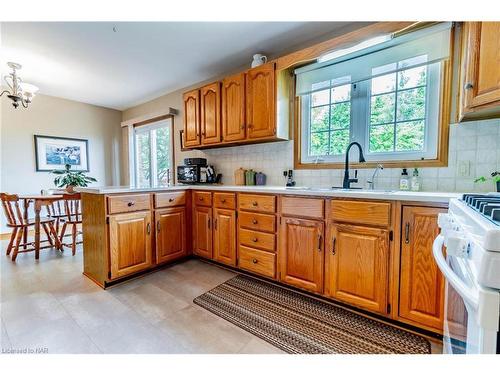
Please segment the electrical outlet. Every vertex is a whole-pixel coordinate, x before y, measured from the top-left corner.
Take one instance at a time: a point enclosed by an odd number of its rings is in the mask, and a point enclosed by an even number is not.
[[[460,177],[470,177],[470,166],[471,162],[468,160],[460,160],[459,162],[458,160],[457,171],[457,175]]]

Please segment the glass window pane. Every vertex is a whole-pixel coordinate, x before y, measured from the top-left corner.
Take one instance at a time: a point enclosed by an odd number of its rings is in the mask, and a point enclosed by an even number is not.
[[[321,107],[311,108],[311,132],[321,131],[329,129],[329,118],[328,120],[329,112],[329,106],[325,106]]]
[[[156,177],[158,186],[166,186],[168,183],[168,169],[172,174],[172,169],[170,157],[171,153],[171,148],[170,127],[168,126],[153,131],[156,137],[156,151],[157,175]]]
[[[389,152],[394,150],[394,124],[390,124],[386,125],[370,126],[370,135],[369,144],[370,152]]]
[[[427,69],[424,65],[420,67],[413,68],[411,69],[403,70],[398,73],[398,87],[401,89],[410,88],[426,84],[426,79]]]
[[[349,128],[344,130],[337,130],[331,132],[330,141],[330,152],[329,150],[330,155],[339,155],[344,154],[346,150],[350,140],[349,135]]]
[[[351,86],[349,83],[348,85],[346,85],[335,87],[331,89],[331,99],[332,103],[334,102],[338,102],[350,100]]]
[[[419,151],[423,150],[424,144],[424,121],[415,121],[411,122],[407,122],[399,123],[396,126],[396,151]]]
[[[396,73],[380,76],[372,79],[371,86],[371,91],[372,95],[394,91],[396,86]]]
[[[312,156],[316,156],[327,155],[328,153],[328,136],[329,132],[324,132],[320,133],[312,133],[310,139],[310,155]]]
[[[150,136],[149,132],[142,133],[136,134],[136,150],[137,154],[136,157],[137,162],[136,169],[136,175],[137,183],[138,187],[151,187],[150,174]]]
[[[334,129],[345,128],[349,128],[350,122],[350,110],[351,106],[350,102],[342,102],[344,103],[333,104],[331,105],[330,118],[331,128]]]
[[[397,104],[397,121],[406,121],[414,119],[421,119],[425,117],[425,87],[420,87],[416,89],[406,90],[398,93]]]
[[[329,104],[330,100],[329,94],[329,90],[323,90],[321,91],[315,92],[311,94],[311,104],[313,107],[318,106],[325,105]]]
[[[371,124],[376,124],[392,122],[394,121],[395,103],[395,93],[386,94],[375,96],[371,98]]]

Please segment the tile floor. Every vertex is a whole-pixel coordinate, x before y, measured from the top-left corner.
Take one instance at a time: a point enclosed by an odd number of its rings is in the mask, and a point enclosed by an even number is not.
[[[68,250],[63,253],[53,250],[41,251],[40,261],[35,262],[33,253],[20,254],[15,264],[5,254],[6,241],[0,241],[2,245],[0,260],[1,283],[0,287],[1,349],[24,349],[54,353],[284,353],[273,346],[194,304],[193,299],[232,277],[236,273],[196,260],[190,260],[114,287],[104,291],[82,275],[82,255],[81,248],[73,258]],[[433,346],[433,352],[440,351],[439,347]]]

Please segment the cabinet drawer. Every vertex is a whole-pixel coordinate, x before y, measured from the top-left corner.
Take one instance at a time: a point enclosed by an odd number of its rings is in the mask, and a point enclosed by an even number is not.
[[[150,194],[136,194],[132,195],[108,196],[108,214],[113,214],[131,212],[135,211],[148,210],[150,209]]]
[[[240,227],[261,231],[270,232],[275,233],[275,225],[276,219],[274,215],[261,214],[257,213],[245,212],[239,212],[239,223]]]
[[[211,207],[212,205],[212,197],[211,192],[207,192],[195,191],[193,195],[193,201],[195,205]]]
[[[235,209],[236,207],[236,195],[233,193],[221,193],[215,192],[213,196],[214,203],[214,207],[216,208],[231,209]]]
[[[275,251],[275,235],[273,234],[254,231],[240,228],[239,231],[239,242],[240,244],[257,248],[269,251]]]
[[[290,197],[281,197],[281,214],[288,216],[295,216],[311,218],[322,219],[324,218],[324,199],[312,198]]]
[[[239,246],[239,252],[238,263],[240,268],[252,272],[265,276],[273,278],[275,277],[276,267],[276,255],[272,253],[267,252],[250,248],[243,246]]]
[[[330,204],[330,217],[335,221],[359,224],[365,224],[379,226],[388,226],[390,223],[390,218],[391,204],[386,202],[353,201],[345,200],[332,200]]]
[[[186,193],[183,191],[179,192],[159,193],[155,194],[155,207],[158,208],[178,206],[185,205],[185,199]]]
[[[269,213],[274,213],[276,209],[276,196],[265,195],[239,194],[239,209],[253,211]]]

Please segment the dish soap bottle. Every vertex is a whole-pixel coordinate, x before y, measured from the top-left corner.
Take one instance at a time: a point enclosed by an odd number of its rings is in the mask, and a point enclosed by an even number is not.
[[[411,181],[411,190],[414,191],[419,191],[420,189],[420,184],[419,173],[417,168],[414,168],[413,175]]]
[[[400,184],[399,186],[400,190],[410,190],[410,181],[408,173],[406,168],[403,168],[402,173],[400,179]]]

